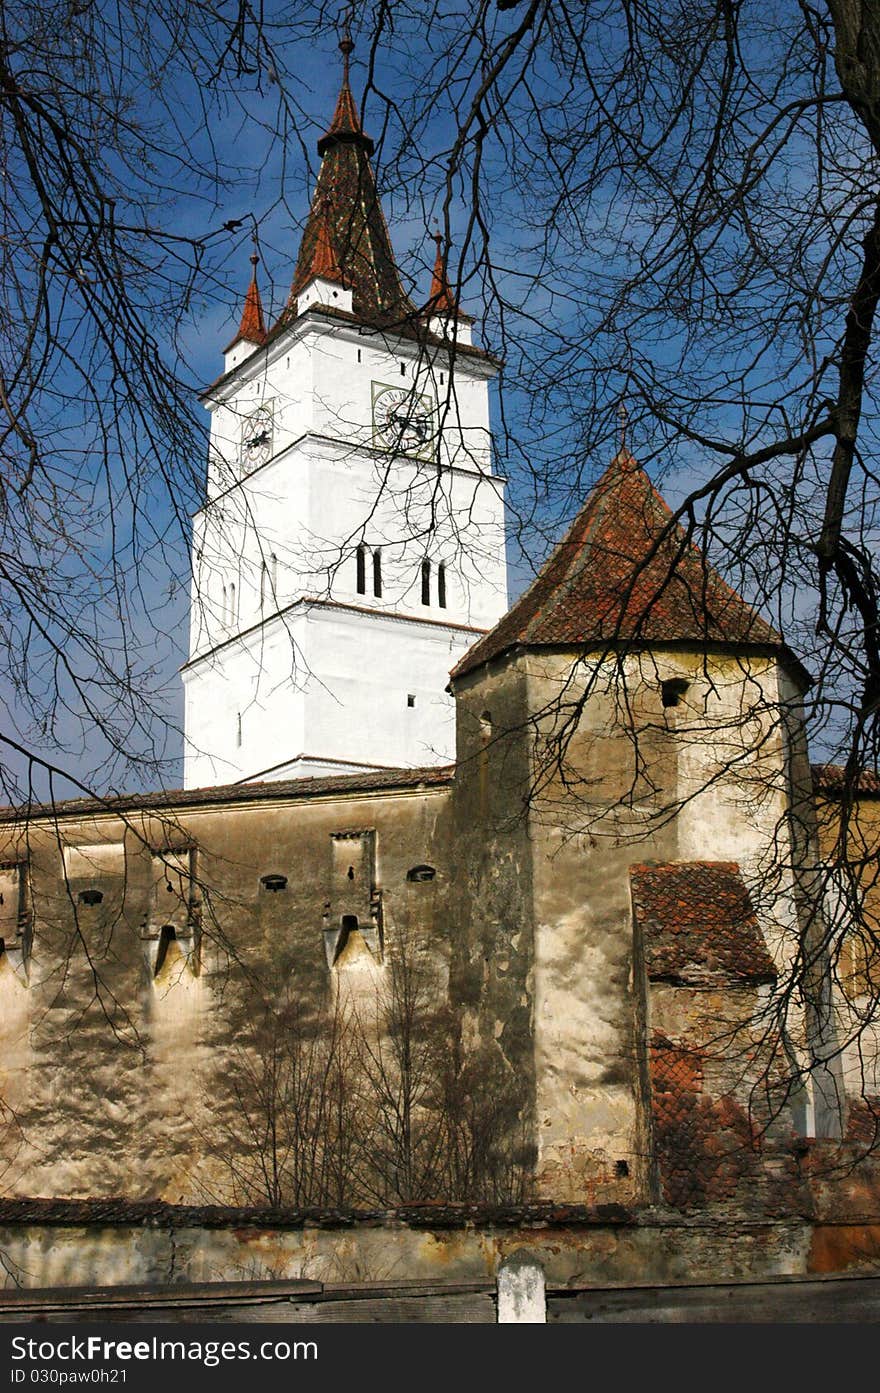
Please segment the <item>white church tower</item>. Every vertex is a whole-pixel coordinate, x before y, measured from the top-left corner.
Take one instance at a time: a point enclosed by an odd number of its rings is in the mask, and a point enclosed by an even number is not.
[[[431,295],[421,311],[404,294],[369,163],[374,144],[363,130],[348,82],[349,39],[343,40],[344,80],[330,128],[317,144],[322,163],[286,309],[268,333],[254,270],[238,332],[226,351],[224,373],[203,396],[213,419],[205,505],[194,520],[190,649],[185,669],[185,787],[447,763],[454,756],[454,704],[446,690],[450,668],[507,609],[502,479],[492,473],[488,388],[499,364],[471,341],[470,319],[459,311],[450,289],[439,235]]]

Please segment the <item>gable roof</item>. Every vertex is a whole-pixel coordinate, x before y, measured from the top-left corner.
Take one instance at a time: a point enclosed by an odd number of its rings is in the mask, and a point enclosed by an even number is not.
[[[723,580],[687,536],[632,454],[622,449],[597,483],[564,539],[556,547],[531,585],[495,627],[466,653],[450,674],[455,679],[512,648],[552,646],[609,647],[650,643],[683,643],[787,650],[780,635]],[[795,658],[801,678],[808,679]]]

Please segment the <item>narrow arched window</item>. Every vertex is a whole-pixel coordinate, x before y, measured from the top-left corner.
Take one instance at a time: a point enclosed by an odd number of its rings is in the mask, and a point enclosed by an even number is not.
[[[382,596],[382,575],[381,550],[377,548],[373,552],[372,562],[373,574],[373,595],[378,598]]]
[[[268,587],[268,569],[264,560],[261,564],[260,585],[260,608],[261,612],[265,609]]]
[[[426,558],[422,563],[421,568],[421,603],[426,606],[430,605],[430,589],[431,567],[430,561]]]
[[[229,598],[228,619],[230,624],[234,623],[237,615],[236,606],[236,587],[234,583],[230,583],[228,592]]]
[[[222,586],[221,618],[223,622],[227,622],[228,610],[228,597],[227,588],[224,582]]]
[[[357,547],[356,558],[356,588],[358,594],[366,594],[366,548],[362,545]]]
[[[438,566],[437,578],[438,596],[438,603],[441,608],[446,608],[447,601],[446,592],[446,569],[445,564],[441,562]]]
[[[277,596],[278,576],[278,559],[276,554],[272,553],[270,559],[271,588],[273,597]]]

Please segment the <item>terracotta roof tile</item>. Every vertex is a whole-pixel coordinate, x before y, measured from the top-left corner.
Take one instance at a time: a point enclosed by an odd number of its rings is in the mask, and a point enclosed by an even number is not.
[[[381,208],[370,158],[374,142],[364,133],[349,84],[347,68],[331,126],[317,144],[322,163],[300,248],[288,303],[279,323],[286,323],[297,314],[297,297],[316,273],[313,269],[320,239],[327,237],[329,254],[345,283],[352,291],[354,315],[369,324],[389,326],[417,316],[416,308],[404,291],[396,265],[387,225]]]
[[[880,774],[875,770],[865,768],[850,774],[845,766],[834,764],[813,764],[812,768],[813,786],[816,791],[840,795],[847,791],[857,796],[880,796]]]
[[[691,642],[703,645],[729,644],[786,650],[781,637],[724,581],[677,524],[672,525],[672,512],[629,452],[622,449],[600,479],[562,542],[557,546],[532,584],[489,634],[473,646],[453,670],[454,679],[515,646],[600,646],[645,642]]]
[[[239,341],[244,340],[258,346],[265,344],[267,335],[264,313],[256,276],[256,269],[258,261],[258,256],[254,253],[251,257],[252,273],[250,282],[246,294],[240,326],[235,336],[224,351],[229,352]]]
[[[649,980],[699,986],[722,981],[756,984],[776,981],[776,971],[765,944],[751,900],[736,863],[689,862],[633,865],[630,869],[631,888],[635,915],[642,934],[646,970]]]
[[[105,798],[79,798],[47,804],[33,804],[21,807],[0,807],[0,820],[10,821],[28,818],[163,809],[171,810],[194,806],[241,803],[262,800],[271,801],[294,798],[345,796],[356,793],[378,793],[417,788],[441,788],[452,783],[455,769],[451,766],[430,766],[420,768],[370,770],[346,775],[322,776],[289,780],[239,783],[198,788],[125,795],[108,794]]]
[[[309,279],[320,277],[328,281],[343,284],[344,278],[336,259],[331,242],[329,224],[329,204],[325,203],[318,213],[317,233],[315,241],[312,263],[309,274]]]
[[[448,280],[446,260],[442,250],[442,234],[438,231],[434,236],[436,251],[429,300],[425,312],[431,315],[459,317],[459,309]]]

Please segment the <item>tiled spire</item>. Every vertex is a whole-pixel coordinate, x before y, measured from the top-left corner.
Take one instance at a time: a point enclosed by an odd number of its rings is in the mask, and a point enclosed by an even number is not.
[[[337,263],[331,241],[329,200],[325,200],[317,212],[317,230],[309,275],[309,279],[321,278],[327,281],[340,284],[344,284],[344,276]]]
[[[315,258],[329,255],[318,244],[326,240],[330,258],[347,288],[352,290],[353,314],[364,323],[390,325],[417,318],[417,311],[402,287],[387,227],[378,198],[370,156],[374,148],[372,140],[364,133],[349,81],[349,60],[353,45],[347,35],[340,44],[344,62],[343,81],[330,127],[317,144],[322,163],[298,255],[293,283],[285,316],[296,316],[298,295],[314,277]]]
[[[250,258],[252,268],[251,279],[246,293],[240,325],[237,333],[225,351],[229,352],[238,342],[244,340],[258,346],[265,343],[267,335],[264,315],[261,298],[257,281],[256,270],[259,258],[255,251]]]
[[[363,132],[358,111],[350,87],[350,56],[355,46],[347,33],[338,46],[343,55],[343,80],[333,117],[329,129],[317,144],[318,155],[323,156],[338,143],[352,143],[363,149],[367,156],[372,155],[374,148],[373,140]]]
[[[434,257],[434,270],[430,285],[430,296],[427,300],[427,307],[432,315],[456,315],[458,309],[446,272],[446,258],[443,254],[443,234],[436,230],[434,241],[437,245],[437,253]]]
[[[426,311],[429,315],[441,317],[453,317],[459,314],[458,307],[448,281],[446,261],[442,248],[443,238],[439,230],[433,234],[436,245],[436,250],[430,295]]]

